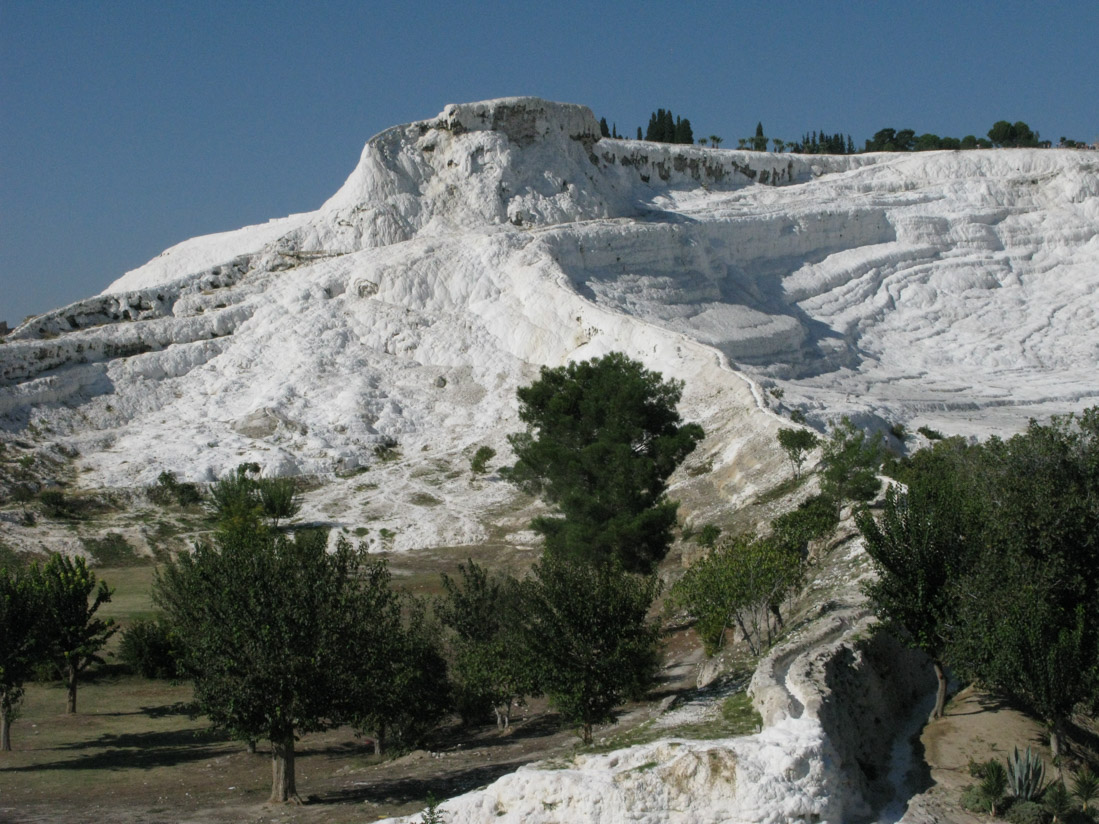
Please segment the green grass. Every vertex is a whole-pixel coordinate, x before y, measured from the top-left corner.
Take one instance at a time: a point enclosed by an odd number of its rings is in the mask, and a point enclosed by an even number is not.
[[[101,605],[97,615],[106,618],[112,618],[121,625],[126,626],[138,619],[148,619],[154,617],[158,612],[152,601],[151,592],[156,569],[152,566],[107,567],[94,569],[98,580],[105,581],[112,590],[112,598],[110,602]]]

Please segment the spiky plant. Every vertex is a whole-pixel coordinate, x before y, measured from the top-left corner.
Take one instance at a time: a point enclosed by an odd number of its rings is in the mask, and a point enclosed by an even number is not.
[[[1007,762],[1007,768],[1009,783],[1012,795],[1016,798],[1028,801],[1036,799],[1040,794],[1043,786],[1044,774],[1044,765],[1040,757],[1028,747],[1021,756],[1016,746],[1011,758]]]
[[[990,761],[984,766],[982,778],[979,785],[979,792],[983,802],[991,815],[996,816],[997,808],[1008,786],[1008,776],[1002,764],[997,761]]]
[[[1042,795],[1042,804],[1046,810],[1052,817],[1053,822],[1063,821],[1072,811],[1072,805],[1069,793],[1062,781],[1057,781],[1050,784]]]
[[[1073,778],[1072,787],[1072,793],[1080,803],[1084,812],[1088,812],[1089,802],[1099,798],[1099,778],[1086,763]]]

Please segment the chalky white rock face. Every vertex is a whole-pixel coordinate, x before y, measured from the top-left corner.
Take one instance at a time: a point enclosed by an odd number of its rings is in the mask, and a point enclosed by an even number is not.
[[[303,517],[346,529],[370,523],[370,545],[402,550],[496,539],[520,548],[532,542],[509,488],[495,477],[470,483],[468,456],[483,443],[508,458],[505,435],[518,429],[514,389],[537,375],[537,369],[619,350],[684,383],[683,415],[702,423],[708,436],[674,480],[688,520],[734,506],[789,471],[773,441],[783,412],[798,406],[817,423],[846,412],[866,423],[902,423],[969,435],[1019,430],[1029,418],[1099,404],[1099,155],[1071,150],[1013,150],[835,157],[780,155],[600,139],[596,119],[585,107],[513,98],[449,107],[434,119],[390,129],[371,139],[346,184],[319,210],[178,244],[93,297],[22,324],[0,347],[0,430],[58,440],[78,449],[81,483],[112,486],[149,484],[165,468],[192,480],[211,480],[244,461],[257,461],[268,474],[317,474],[332,482],[308,497]],[[776,651],[753,685],[769,725],[760,735],[731,742],[664,742],[579,762],[566,770],[525,769],[449,806],[455,821],[842,821],[867,812],[867,787],[851,778],[856,745],[837,736],[836,700],[822,698],[804,678],[820,649],[830,662],[854,656],[838,650],[861,619],[854,606],[849,626],[801,652]],[[397,441],[401,459],[382,462],[374,448]],[[370,465],[366,476],[333,478]]]

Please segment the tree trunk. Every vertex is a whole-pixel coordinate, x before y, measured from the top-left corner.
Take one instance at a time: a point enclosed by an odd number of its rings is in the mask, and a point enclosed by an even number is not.
[[[10,752],[12,749],[11,745],[10,730],[11,725],[8,712],[6,708],[0,707],[0,751]]]
[[[67,714],[76,714],[77,683],[78,671],[74,664],[68,665],[68,675],[67,679],[68,685]]]
[[[582,737],[583,743],[589,745],[592,743],[593,737],[592,733],[593,725],[588,722],[584,722],[582,730]]]
[[[1057,764],[1061,751],[1061,725],[1058,719],[1051,719],[1048,723],[1050,742],[1050,749],[1052,757]]]
[[[247,742],[247,752],[250,754],[256,754],[257,748],[257,740],[253,738],[249,738]]]
[[[269,803],[285,803],[291,801],[301,803],[296,791],[294,760],[294,739],[292,733],[283,739],[272,741],[272,789]]]
[[[378,756],[383,755],[385,734],[385,725],[383,724],[378,726],[375,732],[374,743],[374,754]]]
[[[933,665],[937,680],[937,692],[935,705],[932,715],[932,719],[938,719],[943,717],[947,687],[947,681],[942,663],[940,660],[933,660]]]

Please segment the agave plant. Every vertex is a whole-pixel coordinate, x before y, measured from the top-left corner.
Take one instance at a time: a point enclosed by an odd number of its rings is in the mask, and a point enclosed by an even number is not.
[[[1099,776],[1092,772],[1089,766],[1085,764],[1073,779],[1072,790],[1073,794],[1081,804],[1083,811],[1087,813],[1089,802],[1099,798]]]
[[[1028,747],[1021,757],[1018,748],[1014,748],[1013,757],[1007,761],[1007,769],[1010,789],[1015,798],[1025,800],[1034,800],[1040,795],[1043,786],[1044,772],[1044,765],[1040,757]]]

